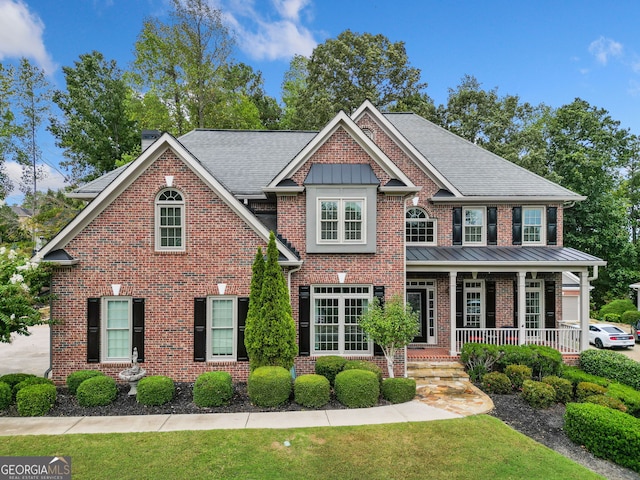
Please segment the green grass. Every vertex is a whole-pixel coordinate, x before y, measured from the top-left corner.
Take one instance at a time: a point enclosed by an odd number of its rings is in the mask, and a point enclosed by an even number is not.
[[[585,480],[601,477],[508,427],[493,417],[483,415],[453,420],[354,427],[314,428],[279,430],[266,429],[246,430],[221,430],[153,433],[0,437],[0,456],[46,455],[71,456],[73,480],[111,478],[136,480],[166,478],[183,479],[321,479],[457,479],[557,479],[578,478]],[[290,441],[290,447],[284,446],[283,441]]]

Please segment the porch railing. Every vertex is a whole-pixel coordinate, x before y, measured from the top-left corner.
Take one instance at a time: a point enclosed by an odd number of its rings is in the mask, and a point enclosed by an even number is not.
[[[580,354],[580,340],[581,330],[574,328],[557,328],[555,329],[524,329],[524,336],[522,344],[530,344],[548,346],[557,350],[565,354]],[[463,345],[468,342],[479,343],[486,343],[496,345],[520,345],[520,330],[516,328],[484,328],[484,329],[472,328],[456,329],[456,352],[459,354]]]

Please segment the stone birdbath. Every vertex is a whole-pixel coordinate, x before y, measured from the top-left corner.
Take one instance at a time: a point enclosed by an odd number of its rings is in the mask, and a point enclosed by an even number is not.
[[[124,370],[119,373],[119,378],[128,382],[130,386],[129,396],[137,395],[137,385],[139,380],[145,376],[146,370],[141,368],[138,364],[138,354],[137,349],[135,346],[133,350],[132,361],[132,367]]]

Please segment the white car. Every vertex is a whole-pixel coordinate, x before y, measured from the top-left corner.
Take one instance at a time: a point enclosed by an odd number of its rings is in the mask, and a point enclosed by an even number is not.
[[[589,343],[594,344],[596,348],[611,347],[624,347],[626,348],[635,346],[635,340],[632,334],[627,333],[616,326],[608,324],[590,324],[589,329]]]

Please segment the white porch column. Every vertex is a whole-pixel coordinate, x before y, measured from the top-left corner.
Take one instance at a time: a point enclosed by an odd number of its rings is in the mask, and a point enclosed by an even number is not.
[[[588,271],[580,271],[580,328],[581,333],[580,346],[580,351],[583,351],[589,348],[588,338],[590,309],[589,307],[590,293],[590,288],[588,276]]]
[[[518,300],[518,326],[519,330],[518,339],[518,345],[524,345],[525,341],[526,312],[526,306],[525,283],[526,272],[522,271],[517,271],[518,280],[517,284],[518,288],[517,290]]]
[[[450,299],[450,355],[455,357],[456,353],[456,293],[457,289],[456,286],[457,272],[451,270],[450,275],[449,293]]]

